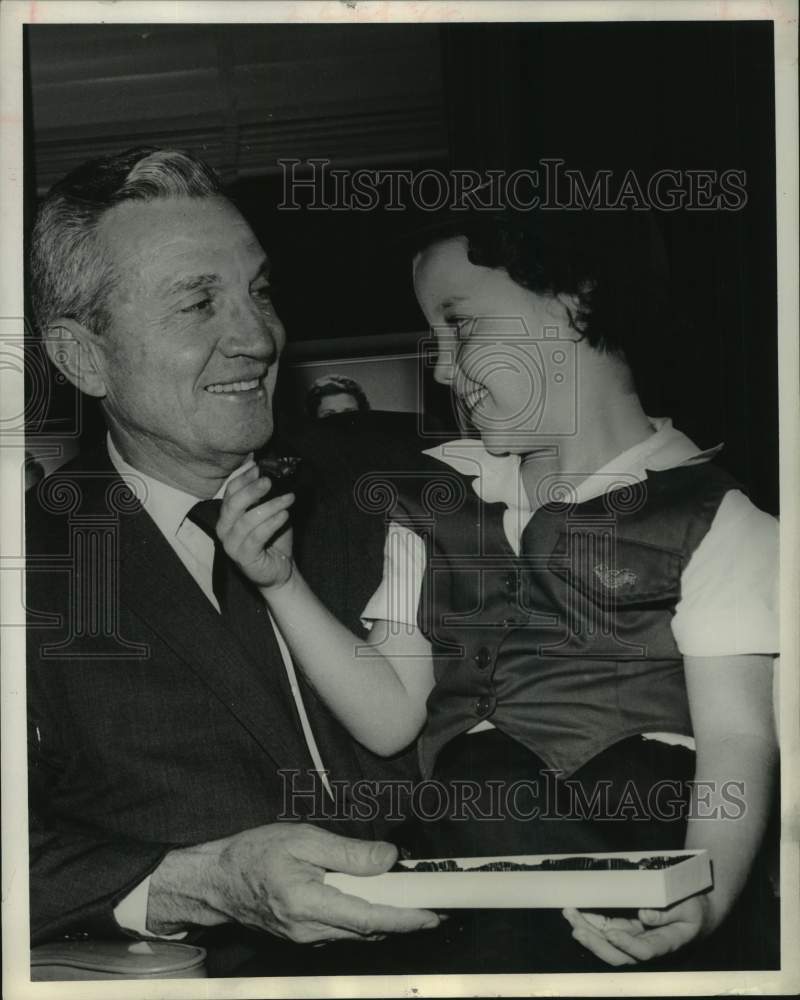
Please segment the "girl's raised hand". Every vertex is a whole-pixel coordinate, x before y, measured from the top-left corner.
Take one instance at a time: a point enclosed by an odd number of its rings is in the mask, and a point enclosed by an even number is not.
[[[217,526],[217,534],[227,554],[253,583],[263,588],[279,587],[289,581],[293,571],[291,529],[288,525],[290,507],[296,497],[291,493],[263,502],[271,486],[269,478],[259,476],[258,466],[252,465],[230,480],[226,489]]]

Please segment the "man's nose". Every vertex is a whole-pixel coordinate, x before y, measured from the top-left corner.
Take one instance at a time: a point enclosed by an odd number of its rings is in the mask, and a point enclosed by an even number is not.
[[[224,339],[224,352],[232,356],[243,355],[253,357],[271,364],[278,357],[285,341],[285,334],[280,320],[273,309],[267,315],[255,304],[248,303],[233,310],[229,322],[229,326]]]

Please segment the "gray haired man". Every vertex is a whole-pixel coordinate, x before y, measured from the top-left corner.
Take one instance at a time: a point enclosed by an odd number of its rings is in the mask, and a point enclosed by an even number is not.
[[[273,434],[272,397],[285,333],[270,297],[269,259],[209,167],[185,153],[143,149],[86,164],[57,185],[41,205],[33,234],[31,279],[38,324],[53,363],[83,394],[99,399],[109,432],[103,447],[72,462],[31,493],[28,517],[29,695],[31,767],[31,920],[33,943],[69,936],[194,935],[212,928],[258,932],[276,971],[313,971],[292,944],[372,937],[436,926],[440,918],[427,911],[374,906],[324,885],[324,871],[378,874],[393,865],[397,849],[375,838],[376,828],[349,815],[340,822],[283,822],[284,774],[327,769],[335,777],[356,780],[360,773],[352,742],[295,673],[286,648],[263,606],[241,613],[255,595],[239,592],[231,605],[217,586],[225,558],[199,511]]]

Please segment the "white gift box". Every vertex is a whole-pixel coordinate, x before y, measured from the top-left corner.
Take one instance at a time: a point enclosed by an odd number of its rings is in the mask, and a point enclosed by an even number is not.
[[[687,897],[710,888],[713,884],[710,859],[707,850],[689,851],[678,851],[553,855],[527,855],[452,859],[461,871],[413,871],[413,867],[422,863],[440,865],[446,863],[442,859],[418,860],[399,862],[407,871],[393,871],[375,876],[359,876],[330,872],[325,875],[325,883],[375,904],[442,909],[455,908],[658,908],[670,906]],[[662,867],[638,867],[634,869],[586,869],[584,859],[597,862],[617,859],[635,864],[669,859],[670,863]],[[575,868],[498,871],[474,870],[488,864],[513,864],[536,865],[549,862],[564,865],[568,859],[575,862]]]

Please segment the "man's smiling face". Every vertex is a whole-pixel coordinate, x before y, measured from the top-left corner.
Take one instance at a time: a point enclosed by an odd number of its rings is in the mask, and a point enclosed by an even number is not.
[[[270,300],[267,257],[250,228],[232,204],[222,197],[161,199],[149,202],[126,202],[112,208],[102,219],[97,234],[117,279],[107,295],[108,329],[94,341],[105,387],[104,406],[110,428],[125,457],[144,470],[180,465],[206,473],[231,471],[249,452],[267,442],[272,432],[272,400],[279,354],[285,343],[285,333]]]

